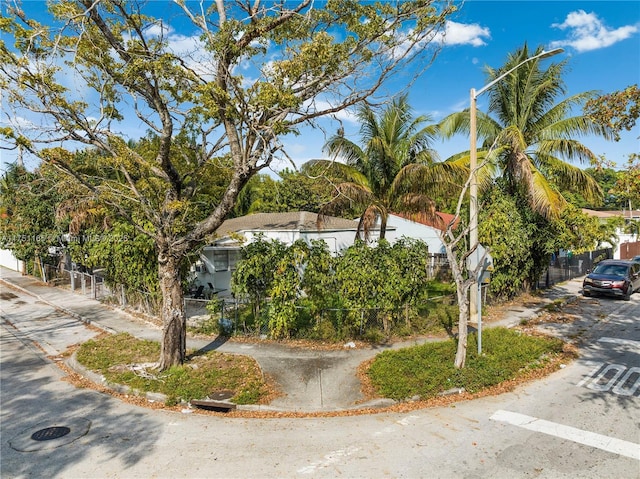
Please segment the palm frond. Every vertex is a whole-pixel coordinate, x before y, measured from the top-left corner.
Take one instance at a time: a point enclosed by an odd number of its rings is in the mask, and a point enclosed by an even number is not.
[[[555,189],[539,171],[532,167],[530,184],[531,186],[528,197],[530,206],[533,211],[548,219],[555,219],[559,218],[563,208],[567,205],[565,198]]]
[[[436,226],[443,226],[443,220],[437,213],[436,203],[431,198],[426,195],[413,193],[409,193],[398,197],[395,202],[391,205],[391,210],[398,213],[408,215],[411,219],[418,218],[425,220]]]
[[[470,127],[469,109],[465,109],[464,111],[453,113],[445,117],[438,125],[438,129],[441,136],[446,139],[450,138],[457,134],[468,134]]]
[[[319,160],[311,160],[307,162],[302,166],[302,170],[306,173],[312,176],[320,176],[325,177],[333,181],[352,183],[360,185],[369,188],[369,183],[367,177],[356,168],[336,161],[317,159]]]
[[[405,166],[396,176],[391,186],[389,197],[394,199],[408,193],[417,193],[433,197],[450,194],[458,194],[469,175],[468,162],[460,161],[449,161],[430,165],[412,164]]]
[[[554,157],[562,157],[572,160],[576,160],[582,163],[588,162],[589,163],[597,160],[597,156],[587,147],[582,143],[576,140],[568,139],[550,139],[541,141],[537,144],[536,153],[539,158]]]
[[[388,215],[388,210],[381,205],[374,203],[368,206],[365,211],[361,216],[357,228],[356,239],[363,239],[366,241],[370,240],[372,231],[374,230],[379,218],[381,221],[381,238],[384,234],[384,224],[385,226]]]
[[[582,169],[554,157],[546,157],[544,162],[550,173],[548,176],[552,178],[554,184],[563,190],[578,192],[588,201],[595,203],[601,202],[603,198],[603,193],[601,188],[597,181],[590,175]]]
[[[323,147],[323,151],[334,160],[341,159],[347,164],[353,166],[359,166],[365,159],[365,154],[358,145],[340,135],[336,135],[331,137]]]

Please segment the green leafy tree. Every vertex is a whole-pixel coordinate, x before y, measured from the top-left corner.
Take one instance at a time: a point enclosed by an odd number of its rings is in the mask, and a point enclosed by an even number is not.
[[[274,158],[286,156],[281,138],[370,98],[398,71],[418,75],[435,53],[429,46],[454,8],[451,2],[420,0],[392,3],[331,0],[318,9],[312,0],[296,2],[218,1],[206,6],[189,2],[171,2],[165,16],[191,30],[191,49],[180,50],[169,24],[150,15],[145,3],[120,0],[65,0],[47,3],[51,16],[44,24],[9,5],[0,23],[0,87],[12,94],[2,99],[21,116],[36,119],[25,129],[18,125],[0,130],[9,143],[61,169],[115,216],[151,238],[156,251],[162,304],[163,329],[159,369],[182,363],[186,353],[186,324],[180,268],[186,257],[201,246],[232,212],[240,191],[253,175],[268,167]],[[94,146],[115,174],[96,178],[74,167],[72,150],[80,144]],[[132,146],[121,133],[124,119],[134,114],[155,136],[145,153]],[[228,179],[214,202],[202,201],[201,190],[209,170],[220,165],[229,169]],[[254,67],[250,78],[245,76],[244,64]],[[69,89],[69,76],[77,83]]]
[[[614,140],[619,141],[621,130],[631,131],[640,115],[640,90],[637,84],[629,86],[623,90],[614,92],[589,99],[584,106],[584,113],[598,123],[611,129],[614,133]]]
[[[331,191],[329,185],[310,177],[302,172],[292,171],[287,169],[279,173],[279,181],[275,182],[274,187],[270,189],[265,189],[262,197],[262,201],[256,211],[271,212],[308,211],[316,213],[320,211],[321,206],[331,200]]]
[[[241,249],[241,260],[233,273],[231,287],[234,294],[239,297],[247,297],[252,301],[253,309],[253,316],[259,329],[261,324],[260,320],[261,316],[260,308],[262,301],[269,296],[274,280],[274,272],[284,257],[287,249],[283,243],[276,240],[266,241],[263,237],[259,237]]]
[[[335,273],[337,288],[344,307],[355,310],[350,315],[350,325],[354,331],[364,327],[363,318],[360,314],[361,309],[381,310],[385,329],[389,329],[388,319],[397,317],[402,307],[412,304],[416,304],[418,300],[424,298],[425,288],[428,281],[427,272],[427,248],[424,242],[406,239],[391,246],[384,238],[374,247],[367,246],[366,242],[358,241],[336,260]]]
[[[602,194],[597,182],[582,170],[568,161],[596,162],[596,156],[577,139],[580,135],[597,134],[609,139],[613,137],[610,129],[597,123],[585,115],[572,116],[576,106],[582,106],[594,93],[588,92],[557,100],[565,91],[562,75],[567,65],[566,61],[550,65],[547,69],[541,68],[541,59],[527,60],[542,52],[541,46],[533,53],[525,45],[508,57],[504,65],[499,69],[487,68],[488,84],[508,72],[506,76],[488,88],[489,104],[487,113],[479,112],[477,116],[477,133],[482,142],[478,152],[481,167],[478,172],[480,193],[486,194],[487,189],[494,186],[493,178],[502,178],[506,194],[514,197],[518,206],[525,204],[531,213],[521,212],[524,216],[533,218],[541,233],[546,223],[559,218],[567,203],[560,191],[579,191],[588,202],[598,203]],[[466,360],[469,286],[474,282],[474,273],[466,272],[466,257],[476,253],[465,247],[467,227],[454,232],[451,224],[443,233],[442,238],[455,281],[460,308],[458,345],[455,362],[456,367],[463,368]],[[470,133],[470,113],[468,109],[448,116],[439,125],[440,134],[446,138],[458,133]],[[549,253],[544,244],[544,237],[536,233],[531,236],[532,273],[538,270],[547,262]],[[462,152],[455,157],[461,161],[468,160],[469,152]],[[463,198],[459,197],[455,215],[459,219]]]
[[[614,194],[613,189],[617,180],[618,173],[613,167],[605,166],[606,162],[605,158],[601,155],[598,166],[586,168],[584,171],[592,177],[598,184],[603,194],[602,202],[587,201],[580,191],[571,191],[563,190],[562,195],[572,204],[578,207],[591,209],[600,208],[607,210],[610,209],[618,209],[621,205],[620,199]]]
[[[233,216],[238,217],[257,212],[262,212],[263,197],[270,191],[276,188],[277,181],[265,174],[256,174],[250,179],[240,192],[233,210]]]
[[[397,269],[397,275],[399,280],[397,285],[392,285],[391,288],[396,295],[396,308],[406,305],[417,305],[421,300],[425,299],[426,285],[429,280],[427,266],[428,252],[428,245],[423,241],[404,237],[394,243],[391,249],[391,254],[392,260]]]
[[[340,212],[355,205],[361,211],[357,237],[367,239],[372,229],[380,221],[380,238],[384,240],[388,216],[393,212],[420,212],[432,221],[439,221],[433,197],[456,189],[456,182],[466,175],[466,169],[456,162],[442,163],[435,162],[435,152],[429,147],[437,132],[433,125],[423,125],[431,119],[427,116],[413,117],[407,96],[403,95],[392,102],[378,114],[371,106],[365,105],[359,109],[357,115],[361,125],[360,132],[362,147],[340,134],[331,137],[324,147],[330,157],[343,159],[345,163],[329,160],[315,160],[307,166],[317,174],[324,174],[336,181],[334,198],[319,210],[324,214]]]
[[[497,186],[484,198],[484,202],[480,210],[478,238],[483,245],[489,245],[494,264],[494,270],[491,274],[490,290],[493,297],[508,299],[520,293],[524,288],[526,282],[532,275],[534,264],[530,246],[533,241],[532,237],[535,233],[535,226],[522,216],[521,210],[514,197],[507,195]]]
[[[602,223],[598,218],[585,214],[579,209],[573,206],[569,206],[564,210],[560,219],[552,223],[552,231],[550,235],[556,240],[555,250],[563,249],[570,250],[575,253],[581,253],[598,249],[605,242],[613,244],[617,244],[618,241],[616,231],[622,224],[622,218],[614,218]]]
[[[335,274],[335,264],[337,260],[331,256],[328,244],[322,240],[312,240],[309,246],[309,251],[306,265],[305,266],[302,284],[302,288],[309,302],[311,315],[316,315],[324,308],[331,308],[338,307],[340,303],[340,299],[337,293]]]
[[[297,317],[296,302],[302,289],[304,267],[309,255],[309,248],[304,240],[296,240],[286,251],[272,272],[273,278],[269,292],[271,301],[268,313],[270,335],[277,339],[290,338]]]
[[[615,185],[611,188],[611,193],[617,197],[622,204],[620,209],[625,208],[631,211],[635,208],[640,207],[640,155],[636,154],[631,154],[627,162],[626,168],[618,172]]]
[[[141,293],[155,304],[159,298],[159,293],[157,258],[153,242],[148,235],[141,234],[129,224],[121,222],[116,222],[107,229],[94,227],[86,228],[76,235],[71,235],[72,240],[68,245],[73,261],[88,267],[101,269],[106,282],[113,287],[123,287],[127,295],[136,295]]]
[[[9,165],[0,182],[0,247],[10,249],[17,258],[27,263],[34,262],[39,268],[44,282],[47,278],[43,263],[54,261],[49,252],[51,247],[63,247],[65,242],[63,236],[64,230],[60,228],[56,222],[56,211],[57,205],[61,198],[55,187],[56,178],[54,173],[46,168],[40,168],[33,172],[28,171],[18,164]]]

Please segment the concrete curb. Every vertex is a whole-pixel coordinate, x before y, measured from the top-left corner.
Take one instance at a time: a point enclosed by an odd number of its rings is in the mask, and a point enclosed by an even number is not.
[[[128,386],[106,380],[106,378],[102,375],[94,372],[86,368],[77,361],[76,353],[75,352],[66,360],[65,364],[76,373],[87,379],[95,384],[101,385],[117,393],[132,395],[143,397],[152,402],[161,402],[166,403],[168,398],[167,396],[161,393],[153,392],[142,393]]]

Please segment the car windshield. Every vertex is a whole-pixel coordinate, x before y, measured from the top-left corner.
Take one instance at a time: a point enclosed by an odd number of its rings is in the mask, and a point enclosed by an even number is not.
[[[628,268],[627,266],[615,264],[600,264],[594,269],[594,273],[601,274],[610,275],[625,276]]]

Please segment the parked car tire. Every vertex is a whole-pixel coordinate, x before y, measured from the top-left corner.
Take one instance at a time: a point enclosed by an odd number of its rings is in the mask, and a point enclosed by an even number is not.
[[[584,289],[582,293],[583,295],[583,296],[587,297],[591,297],[591,293],[585,290]]]
[[[626,301],[630,301],[631,295],[633,292],[633,288],[634,287],[630,286],[629,287],[626,294],[623,297],[624,300]]]

